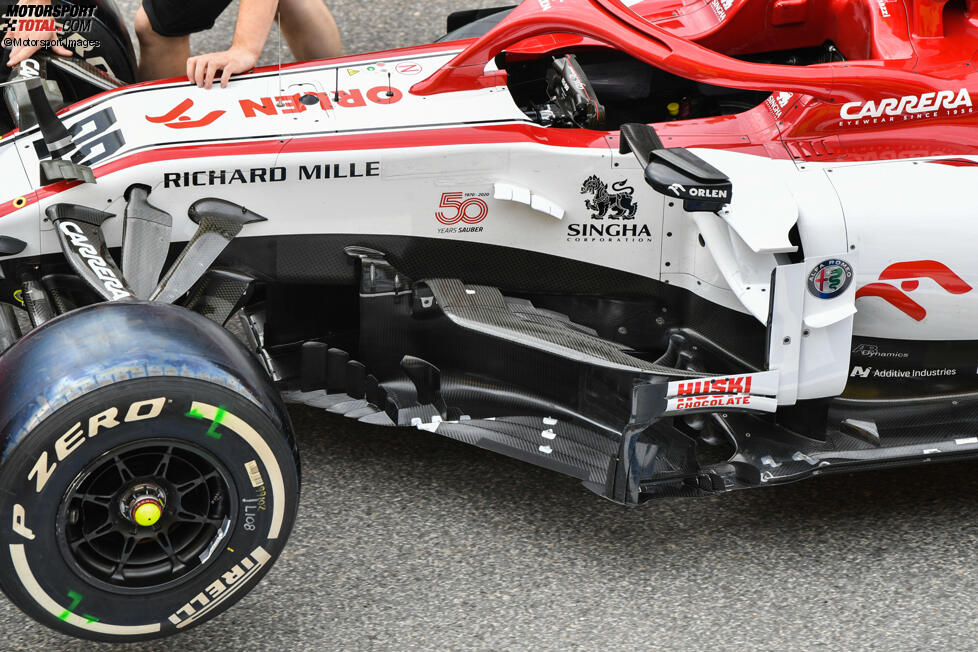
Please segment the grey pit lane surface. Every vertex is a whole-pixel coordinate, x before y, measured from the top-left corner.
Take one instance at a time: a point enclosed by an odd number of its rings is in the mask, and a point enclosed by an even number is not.
[[[595,497],[568,478],[422,432],[372,428],[304,407],[291,410],[299,436],[304,480],[298,525],[280,561],[255,590],[227,613],[185,635],[126,648],[81,643],[42,628],[0,598],[0,650],[128,650],[473,649],[690,649],[974,649],[978,635],[978,464],[962,463],[821,478],[785,487],[736,493],[717,498],[662,501],[630,511]],[[373,50],[431,40],[442,32],[444,16],[452,10],[496,2],[333,1],[348,52]],[[227,47],[233,25],[233,7],[209,35],[194,38],[195,51]],[[275,63],[275,38],[271,38],[262,63]],[[126,0],[124,10],[131,16],[137,3]]]

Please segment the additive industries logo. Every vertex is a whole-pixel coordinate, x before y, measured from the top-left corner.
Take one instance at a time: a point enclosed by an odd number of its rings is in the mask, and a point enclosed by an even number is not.
[[[567,227],[567,242],[631,242],[652,243],[651,233],[648,225],[635,223],[638,205],[634,198],[634,188],[627,184],[627,179],[612,183],[610,192],[608,184],[596,175],[592,175],[584,181],[579,194],[591,196],[585,199],[585,208],[590,212],[589,219],[595,221],[614,220],[609,223],[570,223]]]
[[[952,90],[946,90],[930,92],[919,95],[908,95],[898,98],[886,98],[878,101],[855,101],[844,104],[840,110],[840,126],[877,124],[895,122],[898,118],[902,121],[970,114],[974,112],[973,103],[967,88],[962,88],[956,92]]]
[[[830,259],[822,262],[813,269],[808,278],[808,288],[812,295],[820,299],[832,299],[842,294],[850,286],[853,276],[852,268],[847,262],[839,259]]]
[[[866,367],[855,365],[850,374],[850,378],[863,379],[872,378],[899,379],[929,378],[940,377],[948,377],[957,375],[957,369],[953,368],[911,369],[879,369],[870,366]]]
[[[926,309],[907,294],[918,289],[922,278],[930,279],[948,293],[956,295],[966,294],[972,290],[971,286],[944,264],[931,260],[922,260],[896,263],[885,268],[879,275],[879,281],[901,281],[899,288],[890,283],[874,282],[859,288],[856,293],[856,299],[872,297],[877,297],[882,299],[916,321],[922,321],[927,315]]]

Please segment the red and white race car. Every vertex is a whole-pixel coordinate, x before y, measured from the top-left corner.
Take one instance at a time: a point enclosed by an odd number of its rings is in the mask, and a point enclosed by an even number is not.
[[[82,638],[125,641],[169,635],[203,622],[241,598],[279,556],[295,517],[299,483],[296,447],[282,398],[376,424],[425,430],[569,474],[601,496],[632,506],[658,496],[693,496],[782,483],[829,472],[965,458],[978,454],[978,299],[972,188],[977,185],[978,4],[927,0],[527,0],[510,12],[456,14],[451,39],[413,48],[256,70],[208,92],[181,79],[119,87],[84,62],[46,58],[20,66],[5,90],[19,128],[0,140],[0,420],[0,584],[11,599],[40,622]],[[55,115],[45,70],[110,88]]]

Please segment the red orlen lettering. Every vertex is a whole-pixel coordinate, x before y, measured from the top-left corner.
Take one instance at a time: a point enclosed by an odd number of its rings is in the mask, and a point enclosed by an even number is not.
[[[276,115],[277,111],[273,100],[269,97],[263,97],[260,104],[254,101],[248,99],[238,100],[245,118],[251,118],[257,115],[256,111],[266,115]]]
[[[403,95],[399,89],[391,87],[374,87],[367,91],[367,98],[372,102],[379,104],[390,104],[395,103],[401,100]]]
[[[360,89],[352,89],[348,91],[339,91],[336,103],[338,106],[350,108],[361,107],[367,106]]]
[[[332,103],[329,94],[325,93],[318,92],[313,94],[319,101],[320,108],[323,110],[332,110]]]
[[[239,101],[244,118],[253,118],[259,115],[284,115],[301,113],[316,105],[316,101],[309,104],[302,101],[308,96],[316,98],[320,109],[326,111],[336,108],[360,108],[368,106],[368,102],[381,105],[393,104],[403,99],[404,95],[402,91],[394,87],[378,86],[364,92],[360,89],[339,90],[337,94],[321,92],[270,97],[262,97],[257,100],[245,99]]]
[[[285,114],[291,114],[304,112],[306,110],[306,106],[300,102],[300,98],[298,94],[287,96],[276,96],[275,98],[276,102],[280,102],[283,104],[280,113]]]

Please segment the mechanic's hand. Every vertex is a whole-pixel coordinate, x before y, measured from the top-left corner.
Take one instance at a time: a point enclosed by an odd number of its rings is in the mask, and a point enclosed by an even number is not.
[[[188,79],[199,87],[210,89],[219,69],[223,72],[220,77],[221,88],[226,88],[230,78],[234,74],[245,72],[255,67],[258,59],[258,55],[244,48],[233,47],[225,51],[195,56],[187,59],[187,73]]]
[[[35,31],[27,32],[11,29],[3,37],[2,44],[8,39],[18,40],[27,38],[42,41],[55,41],[58,37],[57,32],[51,31],[41,32]],[[39,50],[41,46],[32,46],[24,47],[15,44],[12,48],[7,65],[12,67],[29,58]],[[20,0],[17,5],[51,5],[50,0]],[[59,45],[55,45],[51,48],[55,54],[69,57],[73,55],[71,51]],[[17,21],[18,27],[21,22]]]

